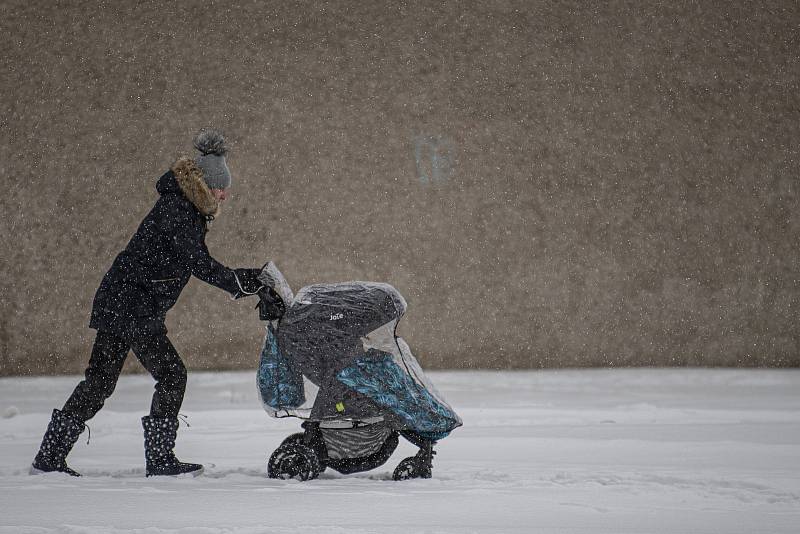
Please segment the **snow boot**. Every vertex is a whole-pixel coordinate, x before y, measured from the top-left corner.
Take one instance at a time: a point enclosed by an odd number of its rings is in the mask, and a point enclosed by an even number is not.
[[[54,408],[51,419],[44,436],[39,450],[32,464],[30,474],[38,474],[52,472],[62,472],[76,477],[81,475],[67,466],[66,461],[67,456],[85,428],[85,424],[62,411]]]
[[[201,474],[204,466],[197,464],[180,462],[173,453],[179,423],[177,418],[158,418],[146,415],[142,420],[144,435],[146,466],[146,476],[175,476],[187,474],[194,476]]]

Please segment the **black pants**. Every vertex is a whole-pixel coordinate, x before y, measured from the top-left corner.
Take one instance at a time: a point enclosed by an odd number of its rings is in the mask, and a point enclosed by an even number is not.
[[[150,412],[152,417],[177,417],[184,395],[186,384],[186,369],[180,357],[166,335],[129,340],[104,332],[98,332],[84,380],[79,383],[63,407],[64,411],[84,421],[91,419],[103,406],[105,401],[114,391],[125,360],[129,351],[132,350],[140,362],[156,381]]]

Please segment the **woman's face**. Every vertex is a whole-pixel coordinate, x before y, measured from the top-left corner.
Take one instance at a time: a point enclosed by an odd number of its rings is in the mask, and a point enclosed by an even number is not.
[[[227,199],[229,194],[227,189],[211,189],[211,191],[214,197],[218,202],[222,202],[226,200]]]

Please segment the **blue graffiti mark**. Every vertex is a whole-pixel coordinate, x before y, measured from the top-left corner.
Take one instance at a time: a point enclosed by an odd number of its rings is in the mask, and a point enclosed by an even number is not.
[[[452,175],[454,163],[452,144],[449,139],[438,135],[417,135],[414,139],[414,152],[416,164],[417,176],[421,184],[426,185],[443,183]]]

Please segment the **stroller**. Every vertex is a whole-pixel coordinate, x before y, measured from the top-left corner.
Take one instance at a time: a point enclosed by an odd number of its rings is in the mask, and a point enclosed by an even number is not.
[[[430,383],[406,343],[395,335],[395,329],[408,304],[395,288],[388,284],[368,282],[353,282],[313,285],[302,288],[295,297],[280,272],[271,261],[261,272],[260,280],[279,295],[285,304],[285,312],[278,318],[261,315],[268,321],[257,377],[258,391],[265,410],[273,417],[295,417],[303,419],[302,431],[289,435],[269,457],[267,473],[270,478],[308,480],[316,478],[327,468],[346,474],[372,470],[386,463],[398,445],[400,435],[419,448],[417,455],[402,460],[392,474],[394,480],[431,477],[435,444],[463,422]]]

